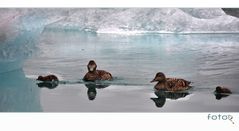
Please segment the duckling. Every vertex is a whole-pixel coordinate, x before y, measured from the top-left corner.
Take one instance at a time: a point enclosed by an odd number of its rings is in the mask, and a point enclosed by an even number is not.
[[[94,60],[90,60],[87,66],[88,70],[88,71],[85,75],[83,79],[83,80],[88,81],[103,80],[112,80],[113,78],[111,74],[111,73],[108,72],[103,70],[96,70],[97,66]]]
[[[215,92],[215,93],[220,94],[231,94],[232,93],[229,89],[225,87],[217,86]]]
[[[153,87],[158,90],[173,91],[173,92],[176,91],[181,91],[186,90],[190,88],[190,83],[192,82],[179,78],[166,78],[166,77],[163,72],[158,72],[155,77],[151,82],[159,82]]]
[[[37,79],[37,80],[45,82],[52,82],[53,81],[58,82],[59,81],[57,77],[55,75],[51,75],[43,76],[40,75]]]
[[[215,92],[214,90],[214,94],[217,100],[219,100],[225,97],[228,97],[232,92],[227,88],[219,86],[217,86]]]

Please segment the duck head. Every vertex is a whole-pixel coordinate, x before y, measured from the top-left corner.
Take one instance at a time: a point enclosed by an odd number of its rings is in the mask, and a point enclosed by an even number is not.
[[[160,72],[158,72],[155,77],[151,82],[158,82],[156,81],[161,82],[162,82],[166,81],[166,77],[165,77],[164,73]]]
[[[217,85],[215,92],[217,93],[221,93],[222,91],[222,87],[218,86]]]
[[[96,71],[97,66],[94,60],[90,60],[87,66],[89,72],[93,72]]]
[[[37,80],[42,80],[43,78],[43,76],[38,76]]]

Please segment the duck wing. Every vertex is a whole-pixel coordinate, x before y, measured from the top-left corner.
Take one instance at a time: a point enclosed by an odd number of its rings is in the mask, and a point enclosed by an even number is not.
[[[101,80],[112,80],[112,76],[111,73],[108,72],[104,70],[97,70],[99,76]]]
[[[180,78],[168,78],[166,79],[167,81],[168,87],[169,89],[167,90],[173,91],[177,91],[184,90],[188,89],[191,82]]]

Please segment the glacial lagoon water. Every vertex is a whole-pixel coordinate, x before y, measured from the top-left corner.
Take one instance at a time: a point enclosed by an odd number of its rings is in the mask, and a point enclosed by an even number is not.
[[[38,48],[33,56],[25,61],[22,70],[16,70],[9,73],[1,74],[0,78],[5,80],[0,83],[0,111],[23,111],[66,112],[214,112],[218,111],[229,112],[239,112],[239,34],[172,34],[136,34],[132,35],[106,34],[89,33],[74,31],[59,31],[45,30],[42,34],[39,41]],[[162,92],[157,92],[153,89],[154,83],[149,83],[159,71],[164,72],[167,77],[180,77],[192,81],[193,88],[187,91],[178,93]],[[98,68],[111,72],[114,77],[113,81],[99,83],[107,86],[94,85],[85,83],[81,80],[87,71],[86,66],[91,59],[96,61]],[[38,75],[46,75],[51,73],[58,76],[61,81],[59,85],[47,88],[43,86],[38,87],[36,79]],[[221,98],[216,98],[213,92],[217,85],[224,85],[230,88],[233,93],[229,96]]]

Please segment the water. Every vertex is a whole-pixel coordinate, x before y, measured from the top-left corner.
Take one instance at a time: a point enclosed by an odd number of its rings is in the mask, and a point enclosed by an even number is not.
[[[9,82],[1,83],[4,88],[0,90],[7,90],[12,87],[13,92],[18,92],[17,98],[27,98],[27,101],[16,102],[9,97],[14,94],[9,91],[0,94],[1,100],[0,107],[1,111],[34,111],[57,112],[190,112],[239,111],[239,90],[238,86],[239,70],[239,34],[191,34],[185,35],[163,34],[122,35],[89,33],[66,31],[57,31],[45,30],[41,36],[39,44],[34,56],[28,59],[24,64],[23,72],[20,71],[21,79],[15,78],[14,83],[24,83],[13,85]],[[180,77],[192,81],[193,88],[187,91],[175,94],[169,93],[155,92],[153,88],[155,83],[149,83],[158,71],[165,73],[169,77]],[[98,65],[98,69],[103,69],[112,73],[114,80],[109,82],[100,82],[109,86],[103,88],[94,88],[94,85],[85,85],[82,80],[87,70],[86,66],[91,59],[94,59]],[[59,85],[50,89],[44,87],[40,88],[36,85],[37,81],[33,80],[39,75],[46,75],[50,73],[56,74],[62,82]],[[232,90],[233,94],[227,97],[217,100],[213,93],[214,90],[217,85],[224,85],[228,87]],[[20,106],[29,104],[31,102],[32,108],[20,108]],[[12,78],[12,75],[6,76],[1,73],[1,76]],[[20,72],[15,71],[14,76]],[[13,88],[17,85],[20,88]],[[11,79],[5,79],[7,82]],[[27,91],[32,89],[32,92]]]

